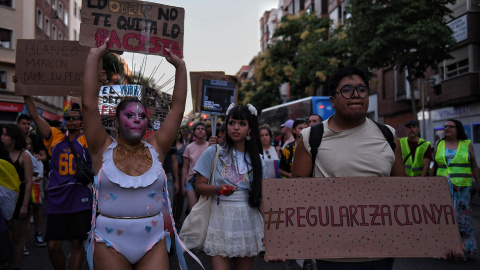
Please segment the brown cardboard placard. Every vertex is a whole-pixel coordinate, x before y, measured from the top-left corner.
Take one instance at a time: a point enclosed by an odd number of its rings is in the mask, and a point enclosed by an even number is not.
[[[15,95],[56,96],[81,96],[82,83],[85,64],[90,49],[79,45],[77,41],[41,40],[17,39],[15,73],[18,80],[15,86]]]
[[[123,51],[145,53],[164,56],[168,54],[163,48],[168,48],[175,54],[183,59],[184,25],[185,12],[183,8],[142,1],[130,0],[115,1],[97,0],[82,0],[82,6],[81,17],[82,21],[80,29],[80,44],[84,46],[96,48],[102,45],[108,36],[110,37],[109,46],[108,48],[115,51]]]
[[[224,72],[190,72],[191,87],[192,97],[192,101],[194,108],[194,112],[200,112],[204,111],[201,104],[204,96],[204,86],[205,80],[213,80],[223,82],[232,82],[235,84],[234,89],[234,101],[231,103],[237,103],[238,93],[238,84],[236,76],[226,75],[225,76]],[[229,103],[226,107],[227,107],[231,104]],[[205,113],[211,113],[210,111]]]
[[[191,91],[192,103],[194,113],[200,111],[200,107],[201,93],[200,95],[198,94],[202,92],[199,89],[199,77],[203,74],[219,74],[223,75],[226,74],[222,71],[204,71],[200,72],[190,72]],[[197,99],[198,101],[198,109],[197,106]]]
[[[263,179],[264,220],[265,224],[265,259],[367,258],[406,257],[441,257],[451,250],[463,253],[458,227],[446,177],[363,177],[355,178],[346,178]]]

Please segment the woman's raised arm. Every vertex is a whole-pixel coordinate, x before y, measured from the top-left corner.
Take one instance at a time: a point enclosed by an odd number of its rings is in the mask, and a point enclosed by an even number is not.
[[[184,113],[187,93],[187,73],[185,63],[182,59],[172,53],[170,50],[166,49],[168,54],[165,59],[172,64],[176,68],[174,89],[172,99],[171,109],[161,126],[160,129],[155,132],[153,136],[149,138],[148,142],[155,146],[159,155],[161,160],[170,149],[178,131]]]
[[[83,81],[82,104],[83,122],[83,126],[88,145],[89,151],[95,163],[95,157],[102,154],[110,142],[109,137],[102,124],[98,106],[99,84],[99,73],[98,68],[101,58],[108,53],[107,46],[108,40],[98,48],[92,48],[89,53],[86,62]]]

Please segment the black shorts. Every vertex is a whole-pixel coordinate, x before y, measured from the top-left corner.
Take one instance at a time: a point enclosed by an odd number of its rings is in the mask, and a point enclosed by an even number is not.
[[[91,225],[92,210],[85,210],[79,212],[63,214],[47,214],[47,218],[45,239],[46,241],[53,240],[86,240],[88,232],[89,232]]]

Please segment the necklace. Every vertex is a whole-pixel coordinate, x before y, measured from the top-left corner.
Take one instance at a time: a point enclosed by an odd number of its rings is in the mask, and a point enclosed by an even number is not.
[[[140,175],[150,168],[153,162],[151,157],[147,154],[145,145],[142,143],[132,146],[120,143],[117,143],[116,152],[113,158],[114,164],[123,172],[129,175],[136,176]]]

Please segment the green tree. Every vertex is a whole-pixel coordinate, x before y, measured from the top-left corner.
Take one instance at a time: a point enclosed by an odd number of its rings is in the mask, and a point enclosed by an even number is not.
[[[255,76],[256,82],[269,82],[273,85],[278,86],[285,82],[290,83],[290,91],[291,97],[295,99],[313,95],[318,88],[326,83],[330,74],[340,66],[348,64],[348,45],[342,26],[331,27],[331,20],[323,18],[319,18],[312,14],[303,13],[299,15],[287,15],[282,18],[279,28],[275,32],[274,36],[279,39],[265,51],[263,55],[259,57],[256,63]]]
[[[417,108],[414,96],[414,81],[423,77],[428,67],[435,67],[437,63],[450,58],[449,51],[456,43],[452,36],[452,31],[446,24],[446,16],[451,15],[451,10],[445,5],[453,4],[456,0],[378,0],[374,1],[350,0],[347,12],[351,14],[347,22],[347,35],[352,51],[352,58],[357,66],[364,68],[379,68],[394,67],[401,72],[406,71],[406,77],[410,87],[411,104],[414,117],[417,118]]]
[[[260,113],[262,109],[277,105],[282,103],[279,93],[279,85],[266,81],[255,84],[251,81],[248,81],[244,83],[240,83],[239,88],[239,92],[238,99],[240,104],[244,104],[251,103],[257,110]]]

